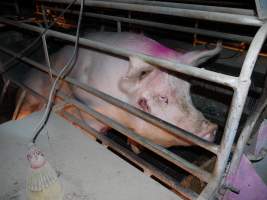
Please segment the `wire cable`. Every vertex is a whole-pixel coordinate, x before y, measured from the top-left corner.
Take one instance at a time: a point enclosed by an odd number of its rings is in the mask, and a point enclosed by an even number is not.
[[[17,57],[14,57],[9,60],[6,62],[1,66],[4,70],[0,72],[0,76],[1,75],[9,70],[13,67],[16,65],[11,65],[9,68],[8,66],[5,70],[4,68],[10,64],[15,60],[20,58],[23,57],[26,52],[34,47],[39,41],[46,33],[50,28],[54,26],[54,25],[69,9],[72,5],[76,3],[77,0],[73,0],[60,14],[50,25],[46,27],[42,33],[28,46],[18,53],[21,54]]]
[[[72,56],[59,73],[53,84],[51,89],[50,92],[47,105],[44,113],[41,120],[40,120],[38,124],[35,128],[33,133],[34,136],[32,140],[32,143],[35,143],[37,138],[48,120],[51,109],[52,104],[55,94],[57,90],[58,81],[61,79],[63,79],[72,69],[75,63],[76,63],[78,50],[79,41],[80,31],[80,27],[82,19],[83,10],[84,6],[84,0],[81,0],[81,4],[78,22],[76,34],[76,38],[74,50]]]

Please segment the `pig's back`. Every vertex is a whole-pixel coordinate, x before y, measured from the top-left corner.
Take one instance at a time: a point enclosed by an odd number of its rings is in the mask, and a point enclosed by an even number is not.
[[[127,96],[119,90],[118,84],[121,77],[125,75],[129,66],[128,58],[121,57],[94,50],[94,51],[89,48],[83,47],[79,49],[79,55],[72,73],[72,77],[101,91],[127,102]],[[149,55],[172,60],[176,58],[178,54],[176,52],[161,45],[157,42],[140,34],[130,33],[124,32],[120,33],[112,32],[99,32],[95,33],[89,33],[83,37],[91,40],[101,42],[105,44],[119,48],[127,49],[131,51],[142,53]],[[63,66],[71,56],[75,47],[72,46],[66,46],[57,55],[55,60],[57,61],[56,66]],[[84,101],[88,101],[89,102],[92,97],[79,90],[75,90],[75,94]]]

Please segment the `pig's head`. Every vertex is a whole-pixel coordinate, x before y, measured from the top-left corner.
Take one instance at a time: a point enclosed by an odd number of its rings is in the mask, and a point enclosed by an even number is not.
[[[131,57],[129,61],[129,67],[127,73],[120,81],[120,88],[129,98],[129,102],[133,105],[144,111],[164,120],[176,126],[192,133],[208,141],[213,141],[217,129],[217,125],[212,123],[205,118],[202,113],[195,108],[190,97],[190,83],[171,72],[166,71],[147,63],[136,57]],[[215,49],[198,52],[190,52],[176,58],[176,62],[178,62],[196,66],[210,58],[220,51],[220,46]],[[143,126],[142,129],[150,130]]]

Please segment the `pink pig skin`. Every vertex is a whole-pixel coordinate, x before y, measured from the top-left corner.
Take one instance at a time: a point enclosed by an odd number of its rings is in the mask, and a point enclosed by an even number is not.
[[[206,119],[193,105],[190,95],[190,83],[182,78],[159,68],[151,65],[136,57],[131,57],[128,59],[122,57],[106,54],[102,52],[88,49],[84,47],[80,47],[77,61],[70,75],[79,81],[130,104],[140,109],[194,134],[208,141],[213,141],[217,126]],[[132,33],[116,33],[103,32],[99,33],[92,33],[85,36],[89,39],[102,42],[117,47],[177,62],[196,65],[217,54],[220,50],[220,48],[198,52],[189,52],[185,54],[179,53],[162,45],[155,41],[145,36]],[[167,147],[179,145],[191,145],[191,143],[181,138],[178,138],[167,132],[138,118],[91,95],[77,88],[71,88],[74,96],[89,106],[134,130],[139,134],[157,144]],[[60,68],[65,64],[70,57],[73,51],[73,46],[67,46],[53,56],[53,66]],[[84,114],[83,115],[85,121],[99,131],[109,128]],[[40,74],[33,79],[31,75],[26,81],[27,84],[36,85],[30,83],[40,81],[47,77]],[[43,89],[42,93],[48,93]],[[40,91],[40,88],[35,89]]]

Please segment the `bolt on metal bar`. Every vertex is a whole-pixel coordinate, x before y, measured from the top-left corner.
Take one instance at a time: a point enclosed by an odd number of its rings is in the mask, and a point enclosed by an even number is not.
[[[163,29],[175,31],[189,33],[193,33],[201,35],[204,35],[212,37],[227,39],[233,41],[247,42],[249,43],[252,41],[253,37],[240,35],[236,34],[221,32],[214,31],[197,28],[182,26],[163,23],[156,22],[137,19],[132,19],[123,17],[101,14],[87,12],[82,13],[86,16],[91,17],[109,20],[135,24],[153,27]],[[47,6],[45,7],[54,11],[61,11],[64,9],[59,8],[55,8]],[[74,14],[78,14],[80,12],[76,11],[65,11],[68,13]]]
[[[178,72],[195,77],[214,82],[228,86],[232,88],[236,88],[238,81],[237,77],[227,75],[211,71],[201,68],[197,68],[192,66],[179,63],[174,63],[174,62],[139,53],[125,49],[117,48],[110,45],[107,45],[101,42],[98,42],[83,38],[80,38],[79,43],[85,46],[90,47],[102,51],[122,56],[126,57],[135,56],[140,58],[147,62],[148,62],[157,66],[160,66],[169,70]],[[0,22],[10,25],[22,28],[36,32],[40,33],[43,32],[43,28],[40,28],[35,26],[17,22],[12,20],[5,19],[0,17]],[[48,30],[46,34],[47,36],[51,36],[69,41],[74,42],[75,40],[75,36],[51,30]]]
[[[80,102],[74,99],[66,98],[62,92],[58,91],[58,96],[65,99],[65,102],[70,103],[78,107],[99,121],[109,126],[133,140],[157,154],[188,172],[192,174],[202,180],[206,182],[210,179],[211,175],[210,173],[193,164],[179,156],[171,152],[165,148],[152,142],[141,136],[137,134],[133,131],[129,129],[117,122],[111,119]]]
[[[83,83],[81,83],[70,77],[66,77],[64,80],[71,84],[82,89],[83,90],[93,95],[102,99],[107,102],[120,108],[134,115],[139,117],[144,120],[169,132],[177,137],[180,137],[192,142],[194,144],[198,145],[215,154],[217,154],[218,149],[218,145],[209,142],[202,139],[197,136],[190,133],[173,125],[158,118],[154,116],[140,110],[132,106],[113,97],[95,89]],[[26,57],[22,57],[18,54],[8,50],[6,48],[0,47],[0,51],[2,51],[7,54],[20,59],[20,60],[31,65],[39,70],[49,73],[48,68],[43,65]],[[52,75],[56,76],[59,74],[54,70],[52,70]]]
[[[132,3],[124,3],[108,1],[102,1],[86,0],[85,3],[86,6],[89,6],[105,8],[111,8],[116,9],[133,11],[159,14],[175,16],[204,20],[214,21],[228,23],[244,25],[256,26],[260,26],[264,23],[255,16],[242,15],[238,14],[233,14],[218,12],[203,11],[199,10],[187,9],[171,7],[164,7],[152,5],[140,5]],[[65,3],[71,0],[53,0],[54,3]],[[40,2],[50,2],[46,1],[40,0]]]
[[[233,143],[244,106],[251,80],[250,79],[251,75],[260,51],[267,36],[267,22],[258,30],[250,46],[243,64],[241,72],[239,78],[239,85],[235,91],[226,125],[219,152],[217,157],[217,161],[214,169],[213,178],[209,183],[201,194],[199,200],[207,199],[213,194],[214,194],[221,180],[231,151],[231,147]],[[238,143],[238,147],[235,151],[234,159],[238,159],[239,155],[241,155],[245,144],[242,140]],[[243,136],[247,137],[248,132],[245,132]],[[236,162],[233,160],[234,164]]]

